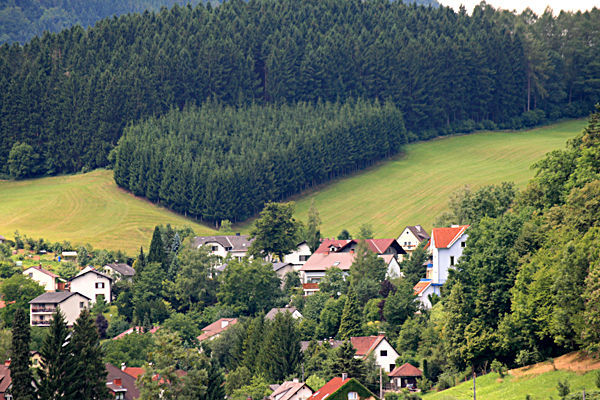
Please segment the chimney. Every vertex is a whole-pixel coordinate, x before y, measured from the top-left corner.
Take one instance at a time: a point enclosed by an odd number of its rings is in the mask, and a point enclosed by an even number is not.
[[[8,367],[10,366],[11,362],[11,360],[9,359],[7,360],[5,360],[5,366]]]
[[[348,379],[348,374],[346,373],[342,373],[342,380],[344,381]]]
[[[229,321],[227,320],[222,320],[221,323],[221,327],[222,329],[226,327],[227,325],[228,327]]]
[[[123,372],[126,368],[126,363],[121,363],[121,369]]]
[[[418,232],[421,232],[421,226],[420,225],[416,225],[416,228]]]
[[[118,386],[122,386],[122,379],[120,378],[115,378],[114,381],[114,385]]]
[[[236,232],[236,236],[240,236],[240,235],[239,231],[237,234]]]
[[[354,253],[354,249],[350,249],[350,254],[353,254]]]
[[[295,383],[299,383],[299,382],[298,378],[294,378],[293,381]]]
[[[453,224],[452,223],[451,228],[458,228],[459,226],[460,225]]]

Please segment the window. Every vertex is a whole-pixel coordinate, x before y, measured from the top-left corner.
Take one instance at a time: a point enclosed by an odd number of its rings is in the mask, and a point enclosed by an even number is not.
[[[299,259],[302,263],[302,261],[307,261],[310,256],[306,255],[300,255]]]
[[[115,399],[116,400],[124,400],[124,393],[117,393]]]
[[[105,288],[105,283],[103,282],[96,282],[95,284],[95,288],[97,289],[101,289]]]
[[[450,256],[450,265],[453,266],[455,265],[455,258],[454,256]]]
[[[28,274],[29,278],[33,278],[33,273],[30,273]]]
[[[461,242],[461,247],[464,248],[466,247],[466,241],[462,241],[464,242]]]
[[[389,371],[391,372],[396,368],[395,364],[389,364]]]
[[[348,400],[358,400],[358,393],[356,392],[349,392],[348,395]]]
[[[232,249],[232,247],[226,247],[225,250],[227,251],[231,251]],[[217,250],[212,250],[215,251]],[[214,247],[216,247],[215,245]]]
[[[32,364],[35,366],[39,365],[38,364],[38,359],[34,358]]]
[[[84,302],[80,302],[79,305],[81,309],[85,307],[85,306]]]
[[[334,262],[333,266],[336,267],[341,263],[339,262]]]
[[[210,251],[214,252],[217,252],[218,250],[218,246],[212,246],[211,248],[212,250]]]
[[[387,350],[381,350],[380,352],[380,356],[383,357],[387,356]]]

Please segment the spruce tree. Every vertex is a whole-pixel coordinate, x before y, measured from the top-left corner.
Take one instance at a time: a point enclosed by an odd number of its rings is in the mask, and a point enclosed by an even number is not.
[[[31,337],[31,333],[27,314],[19,307],[14,314],[12,333],[11,361],[9,369],[12,381],[12,387],[10,392],[15,399],[34,400],[34,388],[32,384],[33,379],[30,370],[30,355],[29,346]]]
[[[139,254],[135,265],[136,267],[136,274],[138,275],[142,272],[146,265],[146,259],[144,255],[143,247],[140,247],[140,254]]]
[[[77,397],[83,399],[91,399],[100,400],[109,398],[109,393],[106,388],[106,380],[107,372],[103,360],[103,351],[100,345],[98,328],[94,323],[93,317],[88,309],[84,309],[80,314],[74,325],[70,345],[73,354],[72,361],[72,365],[75,369],[76,385]]]
[[[362,314],[355,291],[354,286],[351,286],[343,311],[339,330],[338,334],[342,340],[347,340],[353,337],[359,336],[362,334],[361,319]]]
[[[78,400],[79,396],[77,392],[77,385],[78,377],[74,375],[76,369],[73,361],[71,345],[68,339],[69,331],[66,324],[64,315],[58,307],[54,313],[40,352],[41,358],[39,371],[38,394],[40,400]]]
[[[160,230],[158,226],[156,226],[153,235],[151,242],[150,249],[147,258],[147,263],[159,263],[164,266],[166,256],[165,254],[164,247]]]
[[[225,398],[225,394],[224,375],[222,369],[218,367],[216,361],[212,360],[207,362],[205,368],[207,370],[208,380],[208,384],[205,392],[198,397],[198,400],[221,400]]]
[[[356,350],[350,341],[346,341],[331,353],[331,357],[326,362],[327,380],[331,379],[334,377],[341,377],[342,373],[347,373],[349,378],[354,378],[361,382],[365,382],[366,368],[363,359],[355,358]]]

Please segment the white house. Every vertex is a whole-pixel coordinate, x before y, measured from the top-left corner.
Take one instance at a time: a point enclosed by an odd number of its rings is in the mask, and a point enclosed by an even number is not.
[[[249,239],[247,235],[236,234],[236,235],[219,236],[197,237],[194,238],[193,247],[198,250],[202,246],[208,246],[212,254],[219,256],[224,259],[229,255],[230,255],[239,260],[246,256],[247,251],[254,239]]]
[[[69,280],[71,284],[71,291],[80,293],[85,296],[89,297],[94,302],[102,298],[108,303],[110,303],[112,299],[111,295],[112,291],[112,284],[113,278],[96,270],[92,267],[88,266],[77,275]]]
[[[303,316],[297,308],[293,307],[286,306],[285,308],[274,308],[269,311],[265,316],[265,319],[272,320],[274,320],[276,315],[279,313],[282,313],[287,312],[291,313],[293,318],[295,319],[299,319],[303,318]]]
[[[122,280],[120,279],[125,279],[130,282],[133,282],[133,277],[135,274],[135,269],[128,265],[123,263],[111,263],[113,264],[108,264],[104,266],[104,270],[106,274],[112,277],[117,281]]]
[[[297,249],[293,252],[289,254],[284,257],[284,262],[292,264],[294,266],[294,270],[298,271],[308,260],[312,253],[306,241],[298,244]]]
[[[63,312],[68,326],[72,326],[83,309],[90,306],[90,298],[76,292],[46,292],[29,302],[30,306],[30,326],[49,326],[51,318],[57,307]]]
[[[433,283],[440,284],[444,284],[448,277],[448,270],[456,265],[466,246],[466,242],[468,238],[466,231],[469,225],[458,226],[457,224],[449,228],[433,228],[430,249],[432,256],[432,265],[431,278]]]
[[[431,302],[429,299],[429,295],[436,295],[441,297],[440,289],[442,284],[433,283],[431,279],[422,279],[413,287],[414,291],[417,296],[416,300],[421,302],[425,308],[430,309],[432,306]]]
[[[351,337],[351,342],[356,350],[355,358],[366,358],[369,354],[373,352],[377,362],[377,365],[383,368],[388,373],[394,370],[395,366],[395,360],[400,356],[387,340],[384,335],[377,335],[379,336],[355,337]]]
[[[37,282],[44,287],[46,292],[63,291],[64,289],[64,281],[57,275],[51,272],[44,269],[40,266],[33,266],[23,271],[23,275],[27,276]]]
[[[414,226],[407,226],[402,232],[399,236],[397,240],[401,247],[409,254],[413,252],[423,241],[427,241],[431,238],[429,235],[421,225],[416,225]]]
[[[305,400],[312,396],[314,392],[311,388],[307,386],[305,382],[299,382],[297,378],[292,381],[286,381],[276,388],[273,392],[268,398],[270,400]]]

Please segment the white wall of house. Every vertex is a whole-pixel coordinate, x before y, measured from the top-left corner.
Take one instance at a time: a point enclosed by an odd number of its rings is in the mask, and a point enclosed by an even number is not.
[[[80,293],[90,298],[94,303],[96,300],[96,296],[100,294],[103,295],[107,303],[111,303],[111,281],[106,277],[100,275],[93,272],[90,272],[76,277],[71,280],[71,291]],[[95,287],[97,286],[104,286],[102,287]],[[98,284],[104,284],[102,285],[96,285]]]
[[[392,371],[395,367],[395,360],[400,356],[385,338],[379,344],[373,351],[378,365],[382,367],[384,371],[388,373]],[[361,358],[364,356],[355,356],[355,358]]]
[[[312,254],[309,247],[307,243],[301,243],[295,251],[289,254],[284,257],[284,262],[286,262],[294,264],[294,268],[296,271],[304,265],[308,259]]]
[[[67,323],[69,326],[73,325],[83,308],[90,308],[90,302],[83,296],[77,293],[59,304],[60,308],[65,315]]]
[[[285,283],[284,280],[285,276],[287,273],[295,270],[294,266],[291,264],[289,264],[285,266],[276,271],[276,272],[278,276],[282,281],[282,288]]]
[[[437,283],[444,284],[448,278],[448,273],[449,269],[454,267],[458,262],[458,260],[462,254],[468,238],[468,234],[464,234],[449,248],[433,248],[433,272],[432,279],[433,283]]]
[[[387,275],[388,278],[400,277],[401,273],[398,261],[394,258],[392,258],[391,262],[388,264]]]
[[[120,279],[125,279],[131,283],[133,282],[133,277],[131,276],[125,276],[118,272],[109,266],[107,264],[103,269],[106,274],[112,277],[117,281],[122,280]]]
[[[311,397],[313,393],[313,391],[311,390],[305,385],[292,396],[289,400],[305,400]]]
[[[228,253],[222,245],[217,242],[208,242],[203,245],[207,247],[208,247],[212,254],[225,258],[226,257]],[[199,248],[203,246],[198,246],[198,248]]]
[[[55,292],[56,288],[55,278],[52,277],[42,272],[36,268],[29,268],[23,272],[23,276],[24,275],[29,277],[43,286],[46,292]]]
[[[409,229],[405,229],[400,235],[397,240],[397,241],[405,251],[411,251],[415,249],[419,244],[419,242],[417,238]]]
[[[416,300],[420,301],[422,303],[423,307],[427,309],[431,309],[432,307],[431,303],[429,300],[428,295],[432,294],[434,293],[434,289],[433,285],[431,285],[428,287],[418,295]]]

